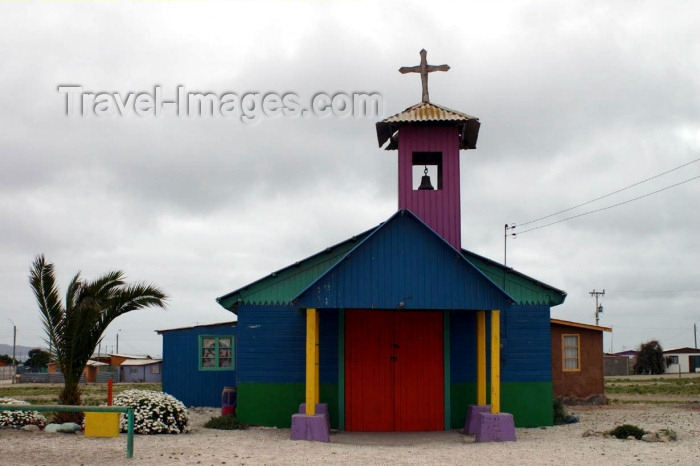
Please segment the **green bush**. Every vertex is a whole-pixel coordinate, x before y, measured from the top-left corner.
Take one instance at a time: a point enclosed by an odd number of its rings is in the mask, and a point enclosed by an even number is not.
[[[646,432],[642,429],[636,426],[628,424],[617,426],[617,427],[609,432],[609,434],[619,439],[626,439],[631,436],[632,436],[639,441]]]
[[[247,425],[239,421],[236,417],[232,415],[227,415],[229,416],[224,416],[212,418],[205,423],[204,427],[212,429],[225,430],[243,430],[248,428]]]
[[[554,398],[553,403],[553,419],[554,425],[558,425],[565,424],[566,420],[569,415],[562,401],[558,398]]]

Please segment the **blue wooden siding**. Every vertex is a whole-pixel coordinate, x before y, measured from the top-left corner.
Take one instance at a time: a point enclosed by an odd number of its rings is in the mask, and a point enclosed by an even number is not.
[[[476,312],[452,311],[450,317],[450,369],[451,383],[461,383],[476,382]]]
[[[237,373],[239,383],[305,383],[305,354],[306,322],[305,312],[290,306],[266,306],[244,305],[239,308],[238,315]],[[334,309],[320,312],[321,326],[320,330],[321,340],[321,383],[337,383],[338,375],[338,313]]]
[[[534,382],[551,381],[551,362],[550,309],[546,306],[519,306],[515,305],[501,311],[501,381],[506,382]],[[451,370],[452,383],[471,383],[476,381],[476,312],[452,311],[450,320]],[[490,331],[490,319],[487,311],[487,336]],[[487,377],[491,367],[487,359]],[[487,337],[487,355],[490,350]]]
[[[551,381],[551,339],[550,308],[546,306],[539,306],[513,305],[502,318],[502,342],[504,347],[502,351],[502,382],[538,382]]]
[[[408,211],[399,211],[341,260],[300,294],[295,303],[300,307],[317,308],[414,309],[503,309],[511,300],[507,295],[438,235]]]
[[[162,371],[163,391],[173,396],[188,406],[221,406],[221,394],[224,386],[236,386],[236,372],[232,370],[216,371],[199,371],[199,335],[233,335],[235,340],[234,349],[234,359],[237,352],[237,330],[234,324],[230,323],[160,331],[163,337],[163,366]]]

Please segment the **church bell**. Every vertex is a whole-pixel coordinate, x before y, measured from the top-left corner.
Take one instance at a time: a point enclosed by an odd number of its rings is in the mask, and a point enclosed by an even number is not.
[[[430,177],[428,174],[428,170],[427,165],[424,170],[424,174],[422,177],[420,187],[419,185],[418,190],[434,190],[434,188],[431,183]]]

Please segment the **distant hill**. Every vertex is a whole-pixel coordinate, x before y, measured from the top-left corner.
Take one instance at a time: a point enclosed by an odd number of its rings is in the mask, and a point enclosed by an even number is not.
[[[16,357],[18,361],[23,361],[28,359],[28,352],[33,349],[38,348],[40,346],[34,347],[22,346],[18,345],[16,348]],[[7,355],[12,357],[12,353],[13,349],[12,345],[4,344],[0,344],[0,355]],[[47,348],[41,348],[46,349]]]

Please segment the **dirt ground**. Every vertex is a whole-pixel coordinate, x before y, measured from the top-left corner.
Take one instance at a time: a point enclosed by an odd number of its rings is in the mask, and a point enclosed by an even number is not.
[[[331,444],[289,440],[289,429],[253,428],[243,431],[220,431],[207,429],[202,426],[209,418],[218,415],[217,409],[199,408],[191,410],[191,433],[180,435],[135,436],[134,459],[126,460],[126,434],[117,438],[86,438],[81,434],[52,434],[0,429],[0,464],[64,465],[71,464],[195,464],[216,465],[271,464],[353,464],[374,465],[397,464],[463,464],[468,463],[496,465],[533,464],[598,464],[605,463],[617,465],[660,464],[700,465],[700,402],[687,402],[670,404],[625,404],[573,407],[568,410],[580,417],[580,423],[546,428],[519,428],[516,433],[517,442],[475,444],[473,436],[466,436],[457,431],[421,433],[332,433]],[[648,431],[669,428],[678,432],[677,442],[657,443],[606,438],[598,436],[582,437],[587,430],[604,431],[625,423],[634,424]]]

